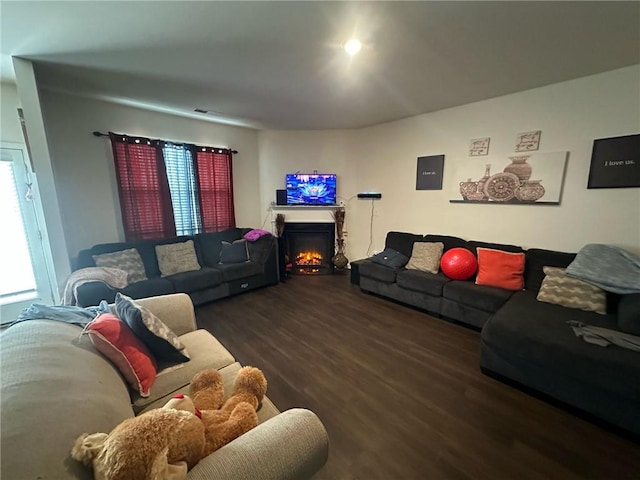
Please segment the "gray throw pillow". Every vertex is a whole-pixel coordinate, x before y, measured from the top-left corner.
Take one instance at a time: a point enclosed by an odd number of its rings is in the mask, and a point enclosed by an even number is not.
[[[128,275],[127,279],[128,283],[132,283],[147,280],[147,277],[142,259],[138,251],[134,248],[109,253],[101,254],[92,256],[96,266],[117,268],[126,271]]]
[[[130,298],[118,292],[115,298],[115,306],[118,317],[130,327],[138,338],[144,343],[159,362],[170,363],[179,363],[187,361],[190,359],[186,348],[173,331],[150,311]]]
[[[243,263],[249,260],[247,241],[243,239],[230,243],[223,241],[221,243],[220,264]]]

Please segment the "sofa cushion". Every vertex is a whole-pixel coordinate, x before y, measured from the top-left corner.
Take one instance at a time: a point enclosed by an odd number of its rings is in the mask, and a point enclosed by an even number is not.
[[[440,267],[440,260],[443,252],[444,244],[440,242],[414,242],[412,253],[411,257],[406,265],[407,270],[417,270],[437,274]]]
[[[477,253],[477,248],[484,248],[514,253],[523,253],[524,249],[519,246],[507,244],[501,244],[484,242],[476,241],[469,241],[467,248],[475,254]]]
[[[201,267],[198,261],[193,240],[187,240],[189,241],[155,246],[159,269],[163,277],[179,273],[199,270]]]
[[[450,300],[488,312],[496,312],[512,295],[514,292],[500,288],[491,286],[478,285],[471,281],[457,281],[453,280],[443,285],[443,297],[447,298]]]
[[[94,348],[86,336],[80,337],[83,328],[62,322],[47,320],[34,320],[18,323],[2,333],[0,350],[2,407],[0,411],[2,438],[2,452],[1,475],[3,479],[72,479],[94,480],[93,472],[80,463],[70,459],[69,452],[77,437],[84,432],[109,432],[122,421],[133,416],[128,388],[115,367]]]
[[[640,336],[640,293],[636,294],[631,294],[623,295],[618,304],[617,323],[619,329],[624,332],[634,335]]]
[[[454,236],[438,235],[429,234],[424,236],[423,241],[428,242],[439,242],[444,244],[443,253],[453,248],[463,248],[470,249],[469,244],[466,240]],[[475,255],[475,250],[473,250],[473,251]]]
[[[373,262],[361,264],[359,269],[361,277],[367,277],[384,282],[389,283],[395,282],[398,269],[392,268]]]
[[[576,253],[568,253],[539,249],[529,249],[525,251],[525,289],[537,293],[545,276],[543,269],[544,266],[548,266],[565,268],[575,259]]]
[[[100,315],[85,328],[85,332],[89,337],[94,347],[115,365],[131,387],[143,397],[148,397],[150,388],[156,378],[156,367],[154,358],[142,341],[138,338],[128,326],[114,315],[109,313]]]
[[[93,256],[96,266],[117,268],[127,272],[127,279],[128,283],[133,283],[145,280],[147,279],[143,262],[139,252],[134,248],[122,250],[110,253],[106,253]]]
[[[390,248],[399,252],[408,258],[411,256],[414,241],[421,241],[423,237],[420,235],[402,232],[391,231],[387,233],[385,244],[385,249]]]
[[[616,316],[612,314],[600,315],[594,312],[581,311],[543,302],[538,302],[533,294],[527,291],[514,293],[512,297],[485,325],[482,332],[482,342],[506,359],[512,359],[516,363],[526,362],[543,370],[553,371],[555,376],[563,376],[629,398],[640,399],[640,382],[628,380],[640,378],[640,365],[637,352],[613,346],[605,348],[588,343],[575,335],[571,327],[565,323],[569,320],[577,320],[589,325],[611,329],[616,329]]]
[[[219,369],[223,384],[225,396],[224,397],[225,401],[233,392],[235,381],[239,371],[243,366],[236,362]],[[181,393],[185,395],[189,395],[189,385],[187,384],[177,390],[157,399],[153,402],[145,406],[143,410],[138,413],[140,414],[145,413],[151,409],[163,407],[172,397],[176,393]],[[262,404],[258,410],[258,421],[261,423],[279,414],[278,408],[272,403],[268,397],[264,397]]]
[[[220,261],[221,242],[225,241],[230,243],[243,237],[243,229],[237,228],[231,228],[223,231],[199,234],[195,236],[197,248],[200,252],[202,260],[202,265],[211,266],[217,265]]]
[[[406,265],[409,260],[409,258],[404,255],[396,250],[389,248],[385,248],[385,250],[371,257],[372,262],[392,268],[400,268]]]
[[[268,260],[270,254],[276,251],[276,245],[277,241],[275,237],[271,235],[263,236],[254,241],[248,241],[247,246],[250,260],[263,264]]]
[[[134,410],[138,412],[158,399],[170,394],[189,384],[193,375],[204,369],[209,368],[219,369],[231,364],[235,361],[233,357],[218,340],[205,330],[200,329],[180,336],[180,340],[190,352],[191,360],[188,362],[169,367],[159,371],[149,397],[145,398],[135,394],[132,398]]]
[[[525,258],[524,253],[514,253],[479,247],[477,248],[478,266],[478,270],[475,283],[479,285],[492,286],[515,291],[524,289],[524,274]]]
[[[242,263],[220,264],[215,268],[221,273],[223,281],[228,282],[245,278],[261,274],[263,271],[263,266],[257,262],[249,261]]]
[[[153,354],[158,362],[175,363],[189,361],[189,354],[185,347],[173,331],[149,310],[132,299],[118,292],[115,299],[115,307],[118,315],[133,331],[145,344]]]
[[[240,239],[230,243],[225,241],[221,242],[220,259],[220,264],[232,264],[245,262],[249,260],[249,254],[246,239]]]
[[[187,272],[179,273],[166,277],[174,286],[175,290],[179,292],[190,293],[195,291],[216,286],[223,282],[223,278],[221,272],[217,269],[209,267],[202,267],[201,269]]]
[[[607,304],[606,293],[600,288],[578,279],[570,277],[566,274],[566,269],[555,267],[544,266],[543,270],[546,275],[537,296],[537,300],[540,301],[560,305],[569,308],[591,311],[601,314],[605,314]]]
[[[144,281],[131,284],[121,290],[123,294],[136,299],[167,294],[176,293],[176,290],[174,286],[169,280],[159,277],[151,278]]]
[[[435,296],[441,296],[442,294],[444,285],[451,280],[441,273],[436,274],[414,270],[400,270],[397,274],[396,283],[401,287],[410,290],[427,293],[427,294]]]

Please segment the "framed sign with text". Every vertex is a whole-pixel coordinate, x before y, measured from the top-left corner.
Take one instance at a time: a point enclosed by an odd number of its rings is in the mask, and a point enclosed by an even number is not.
[[[587,189],[601,188],[617,188],[640,187],[640,134],[594,140],[589,175]]]
[[[425,156],[417,158],[416,190],[442,190],[443,175],[444,155],[436,155],[434,156]]]

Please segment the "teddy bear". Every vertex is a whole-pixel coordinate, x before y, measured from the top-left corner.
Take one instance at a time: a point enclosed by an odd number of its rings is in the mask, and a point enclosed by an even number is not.
[[[222,379],[219,372],[213,369],[204,370],[194,376],[190,385],[189,394],[205,427],[205,440],[204,456],[208,455],[258,425],[258,418],[257,414],[267,390],[267,382],[262,371],[254,367],[247,366],[241,368],[236,378],[232,395],[224,403],[224,391]]]
[[[162,407],[123,421],[109,433],[82,434],[76,441],[71,452],[72,457],[88,466],[92,466],[95,480],[185,480],[187,471],[204,457],[246,432],[258,424],[257,412],[266,393],[267,382],[262,372],[255,367],[242,367],[236,379],[233,393],[225,403],[223,384],[220,373],[213,369],[204,370],[194,376],[189,391],[190,395],[176,394]]]

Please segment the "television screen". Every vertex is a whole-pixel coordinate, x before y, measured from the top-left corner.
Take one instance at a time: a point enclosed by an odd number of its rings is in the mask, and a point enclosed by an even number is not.
[[[286,174],[287,205],[332,205],[336,204],[336,174],[305,174],[297,173],[295,174]]]

